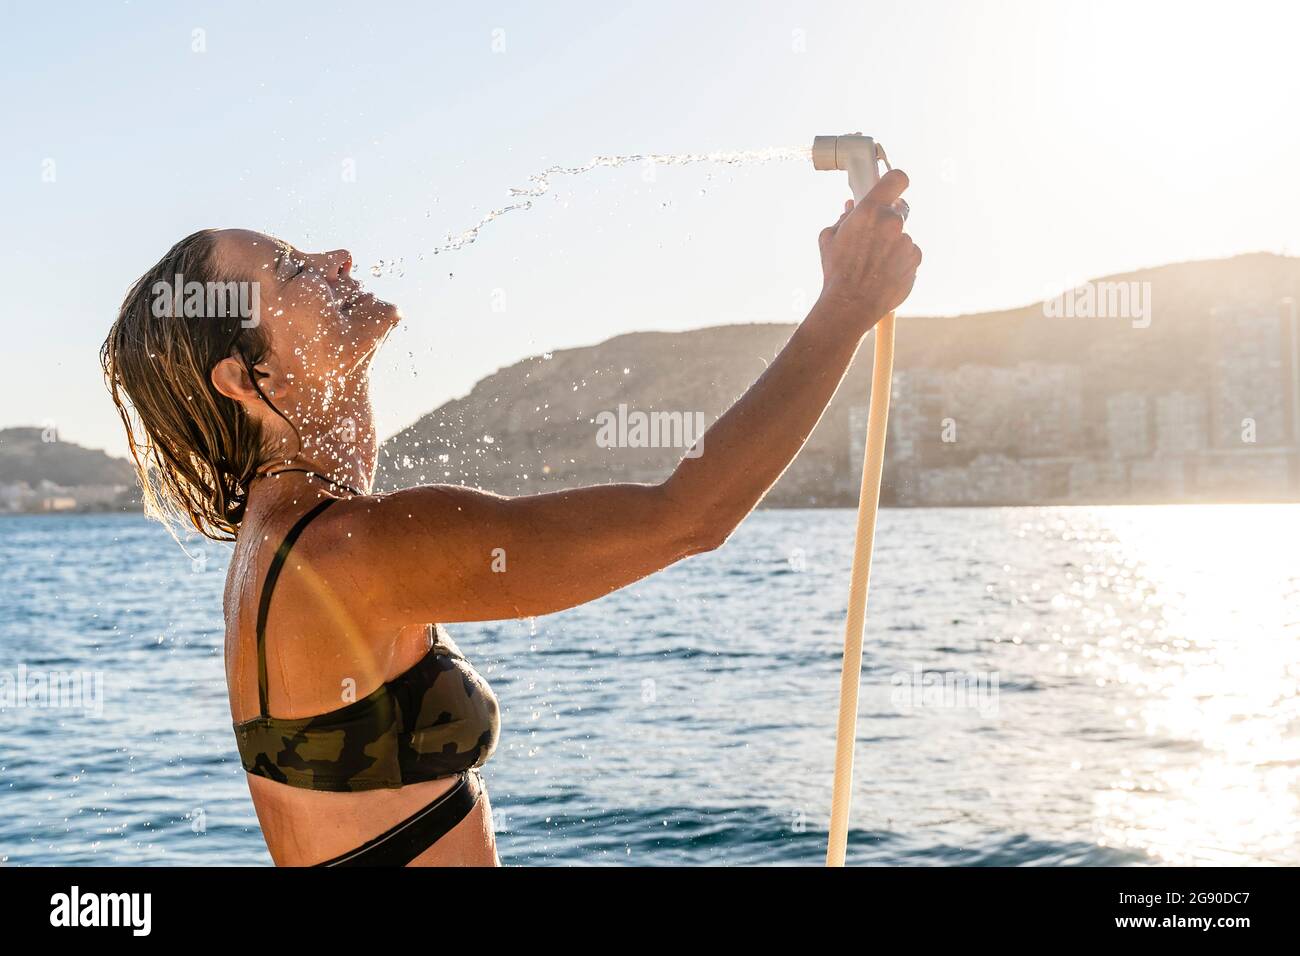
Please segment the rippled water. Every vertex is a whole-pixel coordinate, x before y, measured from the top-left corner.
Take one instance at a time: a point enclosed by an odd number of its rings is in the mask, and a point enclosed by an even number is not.
[[[1300,784],[1300,505],[1083,509],[894,510],[882,512],[868,617],[849,864],[1300,863],[1296,840]],[[503,741],[486,770],[505,864],[822,864],[829,811],[842,630],[853,522],[849,511],[779,511],[754,514],[725,546],[588,606],[542,619],[448,628],[494,686],[503,707]],[[11,705],[0,711],[0,855],[9,863],[268,864],[231,735],[223,680],[220,606],[225,552],[212,544],[192,563],[159,528],[136,516],[0,517],[0,685],[11,693],[19,672],[88,671],[102,676],[102,695],[56,709]]]

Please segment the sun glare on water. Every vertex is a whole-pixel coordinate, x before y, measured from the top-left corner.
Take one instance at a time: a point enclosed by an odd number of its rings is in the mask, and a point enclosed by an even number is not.
[[[1168,864],[1241,864],[1288,858],[1296,841],[1300,776],[1300,564],[1297,560],[1300,506],[1205,506],[1100,510],[1091,573],[1110,577],[1109,597],[1097,587],[1082,604],[1094,643],[1081,648],[1085,671],[1104,683],[1117,682],[1131,691],[1135,704],[1122,715],[1133,732],[1165,741],[1096,797],[1096,823],[1100,838],[1109,845],[1141,850]]]

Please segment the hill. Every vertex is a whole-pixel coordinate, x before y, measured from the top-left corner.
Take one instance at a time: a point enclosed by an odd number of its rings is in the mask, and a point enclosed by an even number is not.
[[[128,485],[134,483],[134,471],[127,460],[112,457],[102,451],[87,448],[59,438],[55,430],[32,427],[0,428],[0,484],[25,482],[34,486],[43,480],[62,486],[95,485]]]

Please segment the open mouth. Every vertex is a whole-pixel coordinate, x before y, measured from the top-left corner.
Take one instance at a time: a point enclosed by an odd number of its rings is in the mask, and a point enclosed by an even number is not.
[[[338,310],[341,314],[346,315],[350,313],[357,304],[364,301],[373,301],[374,297],[372,293],[358,289],[351,294],[338,301]]]

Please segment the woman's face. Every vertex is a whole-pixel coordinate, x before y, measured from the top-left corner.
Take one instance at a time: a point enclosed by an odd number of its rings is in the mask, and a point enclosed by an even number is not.
[[[370,361],[383,338],[402,319],[398,308],[367,293],[351,275],[352,257],[346,250],[307,254],[280,240],[257,232],[231,229],[218,233],[215,254],[222,271],[257,283],[260,328],[269,340],[271,354],[257,366],[262,387],[282,410],[301,423],[335,417],[339,412],[338,404],[362,397]]]

